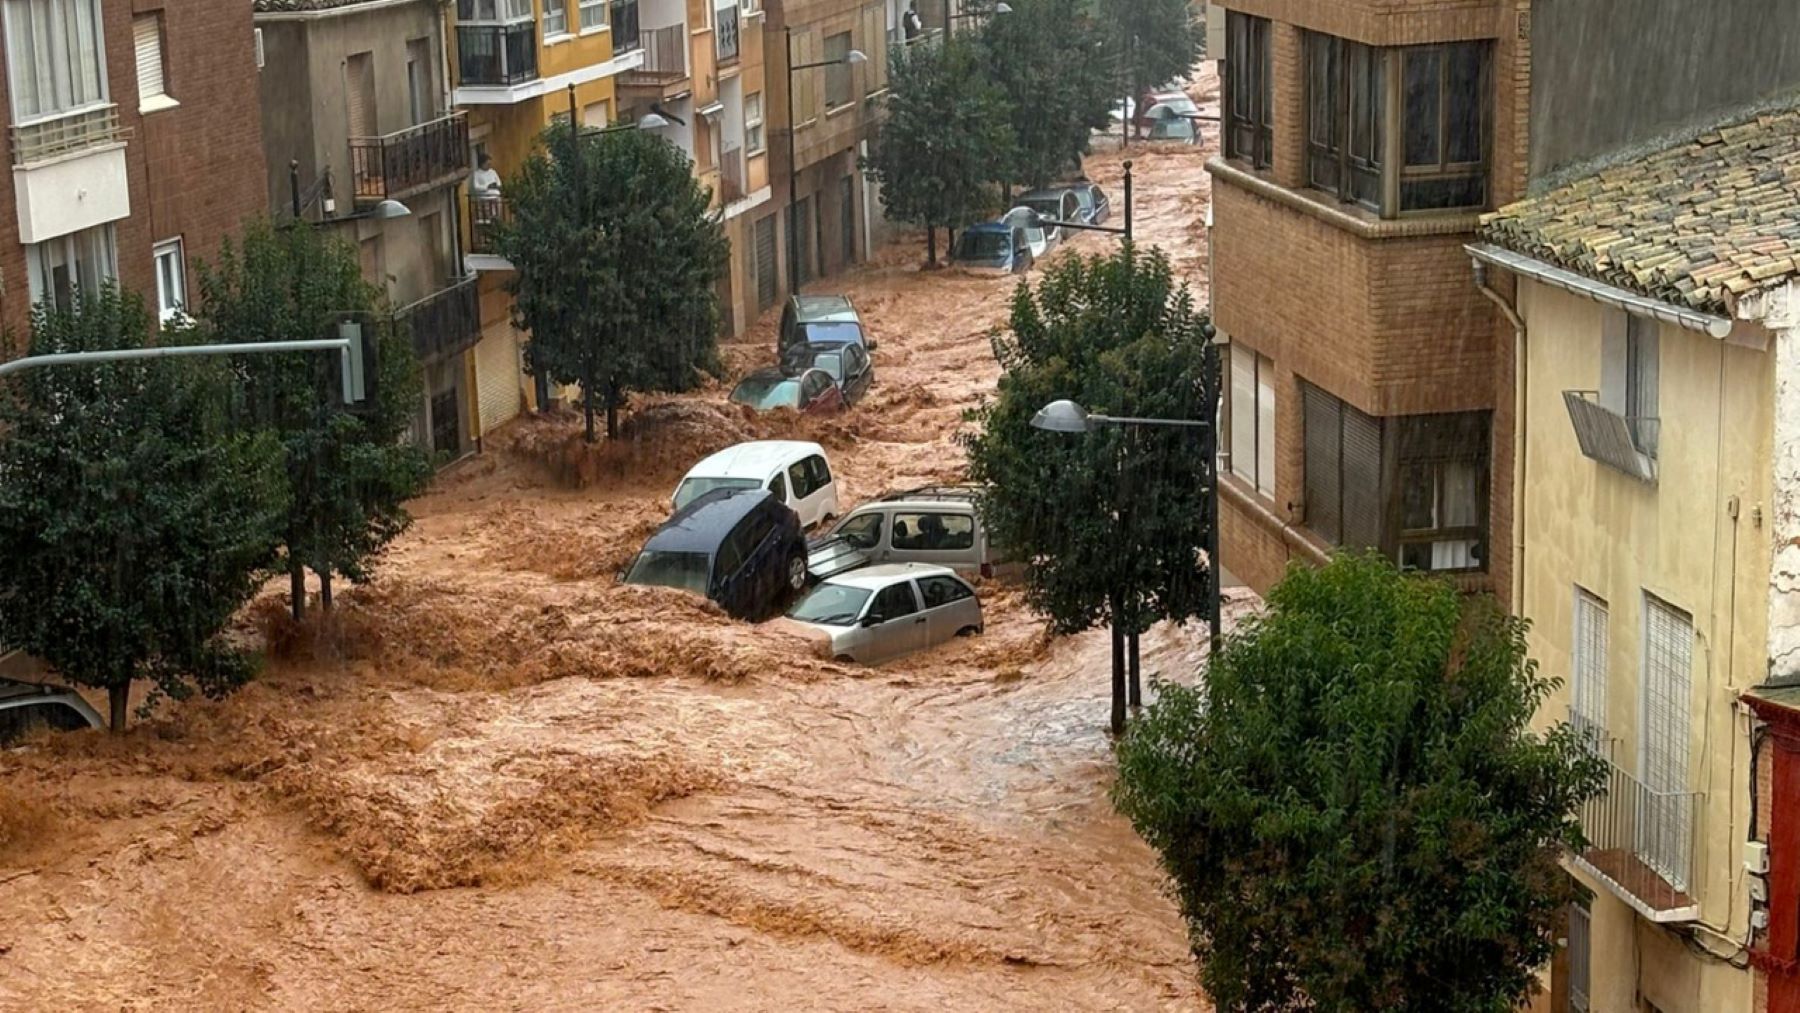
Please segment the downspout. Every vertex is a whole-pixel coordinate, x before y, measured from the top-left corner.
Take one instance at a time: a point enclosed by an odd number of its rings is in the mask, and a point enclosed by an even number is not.
[[[1513,328],[1515,335],[1514,382],[1515,392],[1514,418],[1513,547],[1511,610],[1516,614],[1522,614],[1525,571],[1526,490],[1527,464],[1526,454],[1528,371],[1526,360],[1527,346],[1527,329],[1514,304],[1489,284],[1486,262],[1472,258],[1475,287],[1487,298],[1497,306]]]

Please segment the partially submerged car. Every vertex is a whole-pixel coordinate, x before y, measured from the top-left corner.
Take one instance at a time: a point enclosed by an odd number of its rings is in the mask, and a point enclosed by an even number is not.
[[[1163,118],[1153,119],[1147,136],[1149,140],[1171,141],[1189,145],[1201,144],[1201,134],[1197,120],[1179,116],[1169,116]]]
[[[1042,258],[1048,254],[1052,246],[1041,215],[1036,210],[1020,206],[1009,211],[999,220],[999,224],[1022,233],[1027,247],[1034,261]]]
[[[840,391],[842,405],[852,405],[866,395],[874,380],[873,366],[867,350],[858,342],[802,342],[791,346],[783,355],[780,370],[788,376],[800,376],[810,372],[822,371],[829,376]]]
[[[1080,203],[1081,213],[1080,220],[1087,224],[1100,225],[1110,219],[1111,213],[1110,201],[1106,193],[1099,185],[1084,179],[1059,185],[1075,195]]]
[[[788,619],[806,625],[829,639],[829,654],[833,658],[871,664],[930,647],[960,636],[981,634],[984,620],[976,593],[970,585],[946,567],[917,564],[894,564],[868,567],[832,578],[818,585],[788,612]]]
[[[841,295],[800,295],[792,297],[784,308],[778,333],[777,356],[795,344],[806,342],[822,342],[833,343],[852,342],[864,345],[870,352],[875,350],[875,342],[869,337],[858,313],[848,297]]]
[[[925,487],[886,496],[858,506],[843,517],[825,536],[809,544],[808,571],[814,579],[824,579],[871,564],[909,562],[946,566],[964,572],[991,575],[1000,559],[989,543],[977,509],[973,489],[966,486]]]
[[[690,501],[652,535],[621,577],[623,583],[673,587],[710,598],[735,617],[754,620],[778,614],[791,598],[806,587],[806,547],[798,516],[765,490],[714,489]]]
[[[1046,236],[1053,245],[1066,238],[1060,225],[1050,223],[1069,222],[1082,223],[1082,202],[1074,192],[1067,188],[1048,188],[1028,192],[1019,199],[1020,205],[1035,210],[1046,223]]]
[[[0,747],[12,746],[32,732],[42,729],[54,731],[75,731],[103,727],[105,721],[75,690],[65,687],[0,679]]]
[[[1023,229],[1000,222],[990,222],[969,227],[959,235],[951,256],[952,264],[969,270],[1012,274],[1029,271],[1035,259]]]
[[[704,494],[718,489],[741,490],[767,489],[780,502],[796,512],[804,527],[810,527],[838,514],[839,507],[836,482],[823,448],[816,443],[800,441],[749,441],[715,452],[691,468],[673,494],[672,505],[677,512]]]
[[[804,369],[791,374],[775,367],[756,371],[743,378],[734,388],[729,396],[730,402],[748,407],[757,412],[770,411],[784,408],[807,414],[828,414],[841,410],[845,405],[845,399],[835,379],[823,369]]]

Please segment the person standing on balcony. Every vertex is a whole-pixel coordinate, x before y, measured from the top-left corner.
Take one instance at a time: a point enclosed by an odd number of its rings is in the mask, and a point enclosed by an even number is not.
[[[476,200],[477,218],[485,223],[498,219],[501,184],[499,173],[492,167],[490,156],[483,151],[478,158],[478,166],[470,181],[471,191]]]
[[[903,28],[906,42],[910,44],[918,38],[923,30],[922,20],[916,9],[916,0],[909,3],[908,9],[903,16]]]

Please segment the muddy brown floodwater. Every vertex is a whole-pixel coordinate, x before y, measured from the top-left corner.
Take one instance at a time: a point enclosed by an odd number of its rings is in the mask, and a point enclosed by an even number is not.
[[[703,452],[748,437],[804,434],[828,446],[848,500],[959,476],[961,413],[992,390],[998,374],[986,337],[1005,317],[1012,281],[918,270],[922,244],[911,239],[832,285],[852,293],[879,341],[879,383],[866,404],[836,421],[752,420],[722,409],[722,389],[636,404],[623,440],[591,456],[574,445],[574,419],[528,419],[440,480],[370,586],[343,594],[331,621],[294,628],[273,588],[244,616],[241,632],[268,652],[265,676],[227,701],[164,707],[128,735],[46,738],[0,757],[0,1008],[856,1010],[1204,1008],[1181,924],[1151,852],[1110,808],[1104,634],[1051,641],[1010,587],[984,586],[989,633],[878,669],[837,666],[772,628],[744,625],[678,593],[616,586],[611,576],[662,517],[673,480]],[[1135,146],[1140,240],[1163,247],[1203,299],[1204,149]],[[1158,631],[1146,641],[1146,671],[1187,679],[1204,649],[1194,632]],[[771,320],[726,354],[741,369],[769,358]],[[1119,199],[1120,153],[1095,154],[1088,170]],[[1064,248],[1100,251],[1114,240],[1087,233]]]

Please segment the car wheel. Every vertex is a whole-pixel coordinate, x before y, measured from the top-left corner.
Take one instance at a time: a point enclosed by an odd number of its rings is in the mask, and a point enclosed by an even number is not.
[[[789,557],[786,566],[787,583],[790,589],[795,592],[804,591],[807,585],[807,560],[805,555],[797,553]]]

